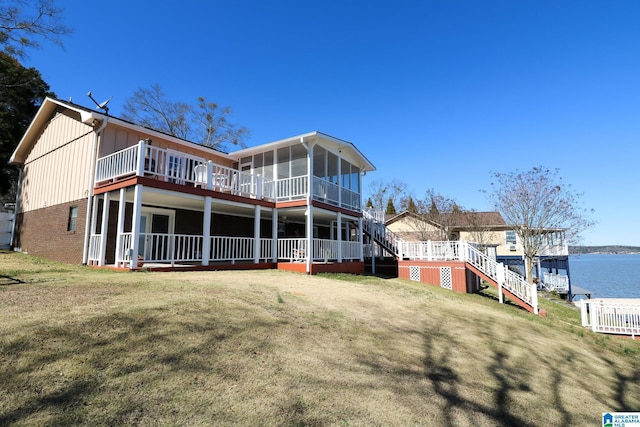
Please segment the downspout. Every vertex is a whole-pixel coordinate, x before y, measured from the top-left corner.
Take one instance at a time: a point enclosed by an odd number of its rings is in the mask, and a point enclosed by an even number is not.
[[[23,174],[24,164],[18,169],[19,174],[17,186],[16,196],[13,217],[13,222],[11,231],[10,246],[10,250],[15,250],[14,240],[16,225],[17,227],[17,217],[18,213],[21,208],[20,206],[21,198]]]
[[[85,265],[88,263],[88,249],[91,229],[90,231],[91,223],[90,225],[93,195],[93,190],[95,183],[95,172],[97,157],[98,139],[100,134],[107,124],[108,120],[108,116],[103,116],[103,120],[98,129],[94,129],[94,140],[92,150],[92,155],[90,169],[88,178],[87,203],[85,222],[85,230],[83,250],[83,259],[82,264]]]

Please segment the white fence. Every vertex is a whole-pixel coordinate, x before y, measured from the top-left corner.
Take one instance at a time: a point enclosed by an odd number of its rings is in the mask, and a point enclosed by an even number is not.
[[[7,248],[11,246],[11,239],[13,226],[15,217],[13,213],[0,212],[0,248]]]
[[[568,293],[569,289],[569,277],[565,275],[554,274],[554,273],[543,272],[543,283],[545,288],[550,291],[555,291],[561,293]]]
[[[591,328],[594,332],[625,335],[631,335],[635,340],[635,336],[640,335],[640,299],[619,299],[600,298],[596,299],[589,299],[580,301],[581,316],[582,326]]]

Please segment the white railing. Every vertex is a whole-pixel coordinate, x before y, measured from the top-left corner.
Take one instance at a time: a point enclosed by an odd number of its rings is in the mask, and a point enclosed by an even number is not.
[[[288,260],[292,262],[297,261],[302,261],[306,260],[308,252],[307,249],[307,239],[303,238],[283,238],[278,240],[278,251],[277,258],[280,259]]]
[[[569,289],[569,277],[565,275],[554,274],[554,273],[543,272],[543,283],[545,288],[549,291],[555,291],[561,293],[568,293]]]
[[[207,256],[203,251],[203,236],[199,235],[166,234],[154,233],[140,233],[139,246],[140,262],[151,263],[169,263],[173,266],[177,262],[202,262]],[[235,263],[237,261],[254,261],[254,237],[246,237],[210,236],[210,246],[209,261],[223,261]],[[120,237],[120,252],[115,259],[118,264],[128,264],[131,259],[132,238],[130,233],[122,233]],[[272,256],[272,239],[262,237],[259,241],[259,260],[270,260]]]
[[[306,175],[275,180],[265,180],[259,175],[216,164],[204,158],[173,150],[153,146],[141,141],[136,145],[98,159],[96,169],[96,184],[134,175],[151,177],[158,180],[185,185],[191,185],[235,194],[247,197],[281,201],[302,200],[308,197],[310,191],[308,178]],[[360,209],[360,193],[349,190],[329,181],[313,176],[312,198],[353,210]]]
[[[378,211],[371,209],[365,209],[362,211],[363,215],[363,224],[364,230],[368,232],[374,239],[383,244],[388,248],[394,251],[393,255],[401,257],[401,255],[399,247],[403,241],[399,236],[387,228],[384,221],[385,215],[383,211]],[[386,252],[386,248],[385,250],[382,252]]]
[[[382,210],[376,210],[372,208],[367,208],[363,209],[363,216],[367,219],[369,219],[382,224],[384,225],[386,218],[385,212]]]
[[[569,255],[569,249],[567,244],[547,244],[549,245],[544,245],[540,247],[538,252],[539,256],[558,256]]]
[[[138,165],[138,145],[136,145],[101,158],[97,161],[95,182],[102,182],[136,173]]]
[[[169,234],[153,233],[140,233],[140,243],[142,247],[138,249],[142,256],[144,262],[169,262],[173,265],[176,262],[200,261],[202,258],[202,236],[192,235]]]
[[[313,239],[313,261],[323,261],[334,260],[338,259],[338,240],[320,239]]]
[[[600,298],[598,299],[588,299],[580,301],[581,316],[582,326],[591,328],[594,332],[626,335],[630,335],[634,338],[640,334],[640,299],[614,299]]]
[[[360,259],[362,255],[363,248],[360,242],[350,241],[342,241],[342,259]]]
[[[91,234],[89,242],[88,254],[88,258],[87,258],[90,263],[98,263],[100,260],[100,249],[102,241],[102,235]]]
[[[131,260],[132,250],[132,233],[122,233],[117,237],[118,241],[117,246],[119,248],[119,252],[116,252],[116,266],[121,266],[124,264],[129,264]]]
[[[504,289],[508,290],[512,294],[529,305],[534,309],[534,313],[538,315],[538,301],[537,288],[536,284],[530,284],[521,276],[499,263],[497,268],[504,268],[505,274],[503,285]]]
[[[276,200],[281,201],[298,200],[306,198],[308,194],[308,183],[307,176],[299,176],[297,177],[280,179],[276,181]]]
[[[460,245],[463,242],[455,241],[438,241],[412,242],[400,241],[398,244],[398,253],[401,258],[410,259],[414,259],[431,261],[436,260],[464,260],[461,258]]]
[[[324,179],[313,176],[313,185],[312,194],[314,199],[319,201],[335,205],[339,205],[339,195],[340,187],[336,184]]]
[[[346,188],[341,188],[341,206],[351,210],[359,210],[361,205],[360,193],[351,190]]]
[[[530,284],[521,276],[478,249],[474,244],[463,241],[443,241],[409,242],[401,241],[398,246],[398,251],[401,258],[413,260],[442,261],[458,260],[469,263],[495,282],[499,287],[507,291],[533,308],[534,313],[538,314],[537,288],[535,284]]]
[[[255,239],[250,237],[211,236],[211,252],[209,258],[210,261],[223,261],[235,263],[237,261],[251,261],[256,259],[255,248]],[[259,241],[259,249],[257,260],[271,260],[272,256],[272,239],[268,238],[261,238]]]

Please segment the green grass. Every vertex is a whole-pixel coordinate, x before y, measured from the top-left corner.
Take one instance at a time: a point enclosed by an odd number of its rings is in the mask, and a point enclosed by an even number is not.
[[[439,288],[406,281],[368,276],[334,275],[309,276],[279,271],[223,272],[125,273],[55,263],[13,253],[0,252],[0,416],[0,425],[339,425],[413,425],[476,426],[599,425],[602,411],[637,411],[640,406],[640,343],[628,339],[594,334],[580,326],[579,313],[554,301],[539,299],[548,317],[535,317],[511,303],[500,305],[492,288],[475,295],[456,294]]]

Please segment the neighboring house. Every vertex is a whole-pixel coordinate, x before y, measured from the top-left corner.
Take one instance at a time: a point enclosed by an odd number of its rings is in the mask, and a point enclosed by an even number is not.
[[[208,148],[67,102],[46,98],[11,158],[11,162],[21,168],[13,243],[15,249],[34,255],[66,262],[134,269],[138,268],[189,267],[204,269],[241,268],[281,268],[310,273],[325,271],[363,272],[363,229],[361,203],[361,175],[376,169],[353,144],[318,132],[314,132],[230,153]]]

